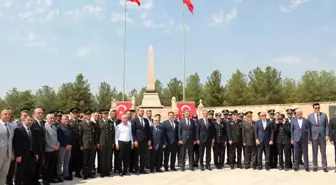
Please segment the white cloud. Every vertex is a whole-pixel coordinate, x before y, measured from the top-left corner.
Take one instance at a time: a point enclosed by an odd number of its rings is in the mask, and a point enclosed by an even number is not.
[[[12,0],[6,0],[4,3],[3,7],[6,8],[10,8],[11,7],[13,3]]]
[[[54,19],[60,15],[60,13],[59,9],[55,9],[55,10],[48,11],[50,12],[46,15],[45,20],[50,21],[54,20]]]
[[[97,5],[85,5],[82,9],[83,11],[91,13],[98,13],[103,11],[102,7]]]
[[[212,15],[211,19],[212,17],[212,23],[210,25],[214,26],[217,25],[221,25],[229,23],[234,19],[237,17],[238,13],[236,8],[234,8],[228,13],[224,13],[223,9],[222,9],[217,13],[213,15]]]
[[[110,20],[113,22],[124,22],[125,20],[125,14],[121,13],[113,12],[111,15]],[[132,19],[131,20],[128,16],[126,19],[127,22],[133,22]]]
[[[285,13],[289,13],[294,11],[301,5],[310,1],[311,0],[290,0],[290,4],[287,6],[280,5],[280,11]]]
[[[295,55],[290,55],[292,56],[285,56],[273,59],[272,62],[272,63],[282,65],[297,65],[311,63],[317,63],[321,61],[320,58],[316,57],[303,57]]]
[[[51,7],[52,5],[52,0],[46,0],[45,5],[46,3],[46,7]]]
[[[91,51],[92,50],[88,47],[84,46],[84,47],[79,48],[76,53],[76,56],[79,57],[85,57],[89,55]]]
[[[185,24],[185,31],[189,31],[191,28],[189,25]],[[179,30],[183,31],[183,24],[181,24],[178,26]]]
[[[155,23],[154,21],[150,20],[144,20],[142,23],[142,25],[146,27],[147,28],[164,28],[165,26],[165,24],[163,23]]]
[[[33,41],[36,37],[34,33],[30,32],[27,37],[28,42],[29,41]]]

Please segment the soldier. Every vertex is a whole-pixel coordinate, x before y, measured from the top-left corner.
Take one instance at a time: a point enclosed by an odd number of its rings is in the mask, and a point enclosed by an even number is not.
[[[279,170],[283,170],[284,168],[283,153],[285,156],[285,171],[288,171],[290,164],[290,140],[291,134],[290,136],[291,123],[285,122],[284,123],[285,117],[285,116],[281,114],[277,117],[277,119],[275,129],[274,131],[276,136],[275,141],[277,148],[277,152],[279,156]]]
[[[249,111],[245,113],[246,119],[243,123],[242,128],[243,146],[245,146],[245,156],[244,161],[245,169],[249,169],[252,161],[252,166],[254,170],[256,170],[257,164],[257,152],[255,135],[254,131],[255,127],[255,123],[252,119],[252,116],[253,112]]]
[[[271,169],[275,169],[277,168],[278,158],[277,149],[277,145],[275,144],[271,145],[270,146],[270,167]],[[276,126],[275,119],[275,110],[273,109],[271,109],[268,111],[269,117],[268,121],[272,123],[273,130],[274,130]],[[275,132],[274,134],[274,138],[278,137],[277,136]]]
[[[289,161],[289,168],[291,169],[293,165],[294,159],[294,147],[291,143],[290,145],[289,156],[290,156]],[[291,121],[293,118],[294,109],[287,109],[286,111],[287,115],[287,118],[285,118],[285,124],[287,123],[291,124]]]
[[[222,116],[223,120],[224,121],[226,121],[224,122],[228,121],[228,116],[229,110],[223,110],[222,112],[223,118]]]
[[[214,141],[213,139],[212,144],[214,147],[214,163],[216,168],[218,169],[222,169],[224,166],[224,150],[226,143],[227,140],[225,127],[223,123],[223,120],[221,120],[221,113],[216,113],[216,120],[214,123]]]
[[[238,111],[236,110],[233,111],[233,116],[232,121],[230,121],[227,125],[228,138],[230,146],[230,165],[231,169],[234,169],[235,163],[236,153],[237,155],[237,167],[242,169],[242,126],[241,122],[238,118]]]
[[[79,178],[82,178],[81,174],[82,162],[82,150],[81,145],[82,147],[79,130],[79,125],[81,121],[77,118],[79,118],[80,109],[77,107],[75,107],[71,109],[70,110],[71,119],[69,121],[69,126],[73,133],[72,136],[73,136],[72,143],[71,155],[69,167],[69,178],[72,179],[72,174],[75,170],[75,176]]]
[[[226,164],[229,165],[230,163],[230,149],[231,145],[227,143],[226,146],[227,151],[227,155]],[[226,128],[227,128],[227,124],[232,121],[232,111],[228,111],[228,114],[226,122],[224,123]],[[224,149],[224,154],[225,152],[225,147]],[[228,131],[227,129],[226,131]]]
[[[56,114],[56,120],[54,124],[57,129],[58,127],[61,123],[62,115],[65,113],[61,111],[57,111]]]
[[[110,120],[108,119],[109,113],[109,109],[103,109],[102,112],[102,118],[98,123],[98,131],[97,135],[99,143],[98,145],[100,152],[100,157],[101,165],[100,163],[101,173],[101,177],[110,176],[109,167],[111,163],[112,157],[112,152],[115,142],[115,132],[114,123]]]
[[[79,123],[80,133],[80,137],[82,146],[81,147],[83,151],[83,159],[82,168],[83,178],[85,179],[94,177],[92,173],[93,169],[93,156],[95,153],[96,146],[97,144],[96,140],[97,136],[96,133],[95,124],[91,121],[91,117],[92,113],[91,110],[88,110],[84,111],[84,116],[85,114],[83,121]]]
[[[118,166],[119,164],[117,160],[119,159],[119,151],[115,148],[113,149],[114,159],[114,164],[115,168],[114,169],[114,173],[119,173],[119,171],[120,167]],[[110,113],[110,119],[114,124],[115,129],[121,122],[121,120],[117,118],[117,112],[116,110],[112,110]],[[110,168],[112,169],[112,159],[111,162]]]

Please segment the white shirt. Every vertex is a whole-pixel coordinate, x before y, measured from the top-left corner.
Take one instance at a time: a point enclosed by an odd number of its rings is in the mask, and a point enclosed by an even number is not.
[[[118,145],[118,142],[121,141],[127,142],[131,141],[132,145],[133,143],[133,138],[132,133],[131,124],[129,121],[126,126],[125,124],[124,126],[124,123],[120,123],[120,124],[116,126],[116,130],[115,139],[116,145]]]
[[[28,135],[28,137],[31,133],[32,132],[29,133],[30,128],[28,128],[23,122],[22,124],[24,127]]]
[[[317,117],[318,114],[319,114],[319,119],[321,115],[322,114],[318,113],[314,113],[315,119],[317,124],[318,122],[319,124],[319,121]]]
[[[190,120],[187,118],[185,118],[187,126],[191,125],[190,124]]]
[[[266,120],[264,120],[262,121],[264,130],[266,129],[266,124],[267,124]]]
[[[302,128],[302,124],[303,120],[299,118],[298,117],[298,122],[300,130]]]
[[[175,125],[174,120],[169,120],[170,123],[173,128],[175,129]]]

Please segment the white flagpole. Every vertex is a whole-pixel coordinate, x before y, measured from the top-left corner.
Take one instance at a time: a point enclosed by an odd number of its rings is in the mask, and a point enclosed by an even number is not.
[[[183,0],[182,0],[183,10],[182,8],[183,14],[183,23],[182,27],[183,37],[183,103],[185,100],[185,94],[186,78],[186,42],[185,25],[185,18],[184,5]]]
[[[127,19],[126,21],[127,17],[127,0],[125,0],[125,9],[124,20],[125,18],[124,23],[124,47],[123,56],[124,54],[123,59],[123,88],[122,97],[122,101],[125,101],[125,87],[126,73],[125,75],[126,71],[126,36],[127,32],[126,28],[128,27],[126,27]]]

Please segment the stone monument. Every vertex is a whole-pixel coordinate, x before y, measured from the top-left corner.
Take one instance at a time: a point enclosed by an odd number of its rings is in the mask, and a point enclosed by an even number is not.
[[[149,109],[162,109],[163,107],[161,104],[158,93],[155,88],[154,66],[154,55],[153,46],[150,45],[149,48],[148,70],[147,83],[147,87],[146,91],[143,96],[142,104],[138,107]]]

